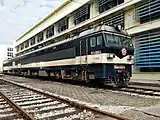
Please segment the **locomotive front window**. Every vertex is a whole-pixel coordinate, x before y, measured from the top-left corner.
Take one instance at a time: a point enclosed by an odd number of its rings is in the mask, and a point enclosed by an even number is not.
[[[119,36],[115,36],[110,34],[106,34],[105,37],[105,39],[109,45],[120,45],[120,37]]]
[[[133,45],[131,39],[127,37],[118,35],[110,34],[105,34],[104,37],[105,35],[105,40],[108,45],[118,46],[127,47],[132,47]]]

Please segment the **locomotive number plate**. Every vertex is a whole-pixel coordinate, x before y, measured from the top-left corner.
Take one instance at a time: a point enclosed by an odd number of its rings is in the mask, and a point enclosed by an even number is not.
[[[123,65],[114,65],[114,69],[125,69],[125,66]]]

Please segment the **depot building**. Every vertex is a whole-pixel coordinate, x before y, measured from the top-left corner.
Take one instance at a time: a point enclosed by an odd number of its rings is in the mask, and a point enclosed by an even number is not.
[[[160,0],[66,0],[61,3],[46,17],[41,20],[17,39],[15,40],[16,56],[19,56],[24,54],[41,48],[51,44],[54,42],[60,41],[75,35],[96,25],[102,23],[108,25],[121,25],[122,28],[125,29],[132,38],[135,48],[135,56],[134,54],[135,63],[133,67],[133,78],[136,79],[140,78],[147,79],[151,79],[155,80],[160,78]]]

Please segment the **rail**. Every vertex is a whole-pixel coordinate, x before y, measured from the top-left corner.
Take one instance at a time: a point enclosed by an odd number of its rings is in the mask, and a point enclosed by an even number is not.
[[[84,110],[91,111],[96,114],[106,115],[104,116],[109,117],[120,120],[129,120],[131,119],[118,115],[114,115],[116,114],[109,113],[105,111],[100,110],[96,108],[88,106],[84,104],[81,104],[75,101],[66,99],[64,98],[62,98],[58,96],[56,96],[52,94],[45,92],[44,91],[35,89],[28,86],[21,85],[11,81],[3,79],[0,79],[3,81],[10,84],[15,85],[20,87],[34,92],[42,95],[48,98],[50,98],[54,100],[60,101],[61,102],[66,103],[81,110]],[[31,119],[30,117],[29,119]]]

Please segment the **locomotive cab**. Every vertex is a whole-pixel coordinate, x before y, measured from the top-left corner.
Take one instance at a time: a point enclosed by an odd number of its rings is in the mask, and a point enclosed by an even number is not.
[[[133,64],[133,60],[134,48],[130,37],[125,35],[119,34],[104,34],[104,40],[106,41],[106,45],[105,52],[113,55],[107,58],[111,60],[109,61],[113,61],[113,64],[111,68],[113,69],[113,72],[108,76],[107,81],[109,78],[109,80],[114,82],[115,86],[127,86],[127,85],[129,82],[131,75],[132,77],[131,70],[131,65]],[[117,60],[114,60],[115,59]]]
[[[89,42],[89,51],[88,49],[89,54],[93,56],[93,62],[96,63],[96,61],[100,60],[98,64],[94,65],[94,68],[95,78],[102,78],[104,83],[107,84],[111,84],[114,86],[126,86],[128,83],[132,74],[132,67],[131,67],[133,64],[134,47],[132,43],[131,37],[124,31],[122,30],[118,30],[113,27],[103,25],[105,26],[100,26],[101,32],[97,33],[96,32],[89,37],[90,41]],[[97,69],[96,71],[95,69],[96,67]],[[101,57],[100,55],[101,53]]]
[[[119,34],[120,35],[116,34],[104,34],[105,48],[106,46],[105,51],[107,53],[112,53],[119,57],[120,59],[126,56],[127,55],[133,55],[134,51],[133,45],[130,37],[128,36],[121,35]]]

